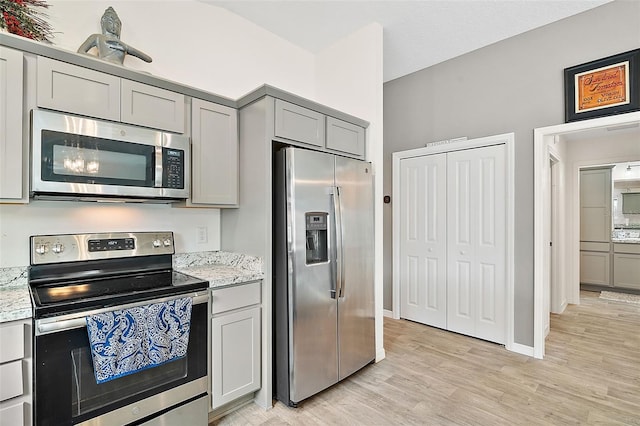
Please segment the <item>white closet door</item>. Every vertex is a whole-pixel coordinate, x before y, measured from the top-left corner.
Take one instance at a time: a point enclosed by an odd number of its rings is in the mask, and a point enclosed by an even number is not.
[[[400,199],[402,216],[400,220],[400,273],[401,317],[429,325],[443,328],[447,327],[446,281],[446,154],[438,154],[401,160],[401,195]]]
[[[505,343],[505,250],[506,240],[505,193],[505,145],[492,146],[448,153],[447,164],[447,260],[448,267],[447,280],[447,325],[449,330],[500,343]]]

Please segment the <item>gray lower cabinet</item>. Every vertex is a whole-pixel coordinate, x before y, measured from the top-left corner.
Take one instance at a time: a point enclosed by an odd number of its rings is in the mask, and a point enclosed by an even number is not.
[[[29,201],[23,178],[26,169],[25,158],[28,159],[28,154],[23,156],[23,148],[28,145],[23,143],[23,53],[0,45],[0,153],[0,199],[4,202],[24,202]]]
[[[44,57],[37,57],[37,106],[44,108],[87,116],[159,129],[177,133],[185,133],[185,96],[168,90],[128,80],[115,76]]]
[[[218,207],[237,207],[239,203],[239,150],[238,127],[238,114],[236,109],[194,98],[192,102],[192,120],[191,124],[192,142],[191,152],[192,157],[191,205],[202,205]]]
[[[275,118],[274,133],[275,137],[318,147],[341,154],[345,154],[351,157],[364,158],[365,152],[365,129],[355,124],[344,121],[280,99],[275,99]]]
[[[590,284],[604,286],[611,286],[611,264],[610,243],[599,243],[581,242],[580,247],[580,283],[585,284]]]
[[[614,251],[613,260],[614,264],[613,283],[614,287],[640,289],[640,244],[614,244]]]
[[[32,424],[32,387],[31,323],[31,319],[8,322],[0,324],[0,426],[26,426]]]
[[[211,348],[211,392],[212,404],[211,409],[215,410],[259,389],[261,385],[261,282],[251,283],[212,291]]]

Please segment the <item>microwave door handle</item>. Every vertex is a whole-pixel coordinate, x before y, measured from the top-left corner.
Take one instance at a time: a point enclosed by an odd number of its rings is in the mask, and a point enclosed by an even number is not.
[[[160,188],[162,187],[163,169],[163,148],[160,146],[155,146],[155,171],[154,176],[155,178],[154,183],[154,187]]]

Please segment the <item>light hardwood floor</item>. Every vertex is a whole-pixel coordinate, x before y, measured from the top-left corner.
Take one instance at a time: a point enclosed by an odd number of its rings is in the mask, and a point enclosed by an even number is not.
[[[596,292],[581,292],[581,306],[570,305],[562,315],[551,315],[551,330],[546,342],[546,357],[542,361],[509,352],[498,345],[403,320],[384,319],[386,360],[369,366],[337,385],[307,400],[296,410],[277,402],[272,410],[264,411],[253,403],[219,420],[216,425],[532,425],[640,425],[640,305],[600,300]]]

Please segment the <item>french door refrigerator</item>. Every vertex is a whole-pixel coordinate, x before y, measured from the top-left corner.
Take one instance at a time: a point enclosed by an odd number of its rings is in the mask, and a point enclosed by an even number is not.
[[[296,406],[299,402],[336,383],[373,361],[375,357],[373,259],[374,236],[373,221],[373,181],[370,163],[325,153],[287,147],[277,152],[275,157],[274,180],[274,249],[275,253],[274,302],[275,394],[277,399],[290,406]]]

